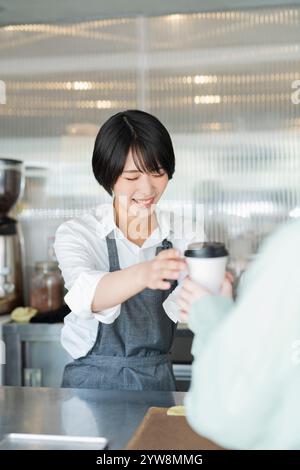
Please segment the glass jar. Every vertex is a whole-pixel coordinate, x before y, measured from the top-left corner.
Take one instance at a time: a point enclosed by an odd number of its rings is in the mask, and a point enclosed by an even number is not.
[[[32,275],[30,285],[30,307],[34,307],[40,312],[46,312],[59,309],[63,305],[64,287],[64,280],[58,267],[58,263],[54,261],[46,261],[44,262],[37,262],[35,265],[35,270]]]

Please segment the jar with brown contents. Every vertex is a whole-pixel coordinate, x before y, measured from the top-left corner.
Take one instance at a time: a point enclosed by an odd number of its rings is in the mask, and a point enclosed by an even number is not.
[[[46,312],[59,309],[63,305],[64,287],[64,282],[60,271],[58,267],[58,263],[54,261],[48,261],[44,262],[36,262],[35,269],[31,279],[30,290],[30,307],[34,307],[40,312]]]

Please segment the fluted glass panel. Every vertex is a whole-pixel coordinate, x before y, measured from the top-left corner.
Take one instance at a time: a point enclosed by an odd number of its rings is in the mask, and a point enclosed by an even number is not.
[[[250,255],[255,252],[262,238],[284,220],[300,216],[300,145],[299,141],[300,111],[299,97],[300,79],[300,8],[294,7],[132,18],[96,20],[70,24],[9,26],[0,28],[0,78],[6,89],[6,104],[0,104],[0,154],[23,159],[29,168],[26,194],[19,211],[19,218],[25,223],[47,227],[41,233],[45,254],[56,227],[65,218],[71,217],[109,199],[93,178],[91,167],[91,157],[94,139],[100,125],[112,114],[128,108],[140,108],[154,114],[169,128],[174,144],[177,161],[176,173],[165,195],[165,201],[171,200],[175,205],[180,201],[204,204],[206,237],[210,239],[225,241],[233,255]]]

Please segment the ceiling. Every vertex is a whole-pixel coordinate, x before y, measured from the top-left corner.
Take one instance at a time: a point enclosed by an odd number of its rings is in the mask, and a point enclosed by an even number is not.
[[[124,1],[116,0],[75,0],[53,0],[49,1],[43,0],[0,0],[0,25],[20,24],[29,23],[49,23],[60,22],[69,23],[94,18],[102,18],[127,17],[141,15],[154,16],[173,13],[186,13],[206,11],[229,10],[239,8],[251,8],[273,6],[296,5],[300,5],[300,0],[288,1],[290,0],[163,0],[128,0]]]

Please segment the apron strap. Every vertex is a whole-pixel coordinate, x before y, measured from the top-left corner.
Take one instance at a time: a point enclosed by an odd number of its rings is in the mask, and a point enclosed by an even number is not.
[[[114,230],[113,230],[106,236],[106,240],[108,252],[109,262],[110,272],[112,272],[120,270],[120,267],[118,254],[115,237],[114,236]]]

